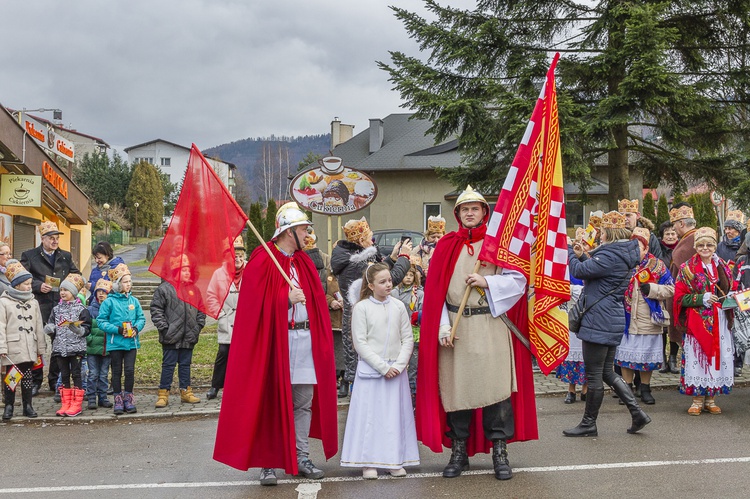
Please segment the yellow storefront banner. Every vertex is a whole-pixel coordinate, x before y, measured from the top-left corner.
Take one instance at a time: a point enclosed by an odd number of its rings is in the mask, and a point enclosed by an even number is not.
[[[42,176],[8,174],[4,174],[0,176],[0,205],[30,207],[42,207]]]

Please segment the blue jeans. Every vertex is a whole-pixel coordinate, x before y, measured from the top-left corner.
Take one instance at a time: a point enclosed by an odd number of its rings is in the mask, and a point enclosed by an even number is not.
[[[109,356],[96,355],[90,354],[88,357],[88,375],[86,387],[86,396],[88,400],[93,402],[97,401],[102,401],[107,398],[108,376],[111,360]]]
[[[161,376],[159,389],[170,389],[176,364],[179,365],[178,369],[179,389],[186,389],[191,386],[191,366],[193,350],[185,348],[178,349],[166,348],[163,345],[163,356]]]

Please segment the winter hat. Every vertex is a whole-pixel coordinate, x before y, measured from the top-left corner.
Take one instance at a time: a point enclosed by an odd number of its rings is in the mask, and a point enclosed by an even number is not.
[[[118,282],[122,277],[126,275],[130,275],[131,273],[129,269],[126,264],[122,263],[117,265],[114,269],[111,269],[108,273],[109,277],[113,283]]]
[[[62,282],[59,287],[68,291],[75,296],[84,288],[85,284],[83,277],[79,274],[69,274]]]
[[[112,282],[108,280],[104,279],[99,279],[96,283],[94,291],[95,295],[97,291],[101,290],[106,292],[107,294],[111,293],[112,289]]]
[[[31,273],[27,271],[19,261],[15,259],[9,259],[7,262],[5,275],[10,282],[12,287],[14,287],[32,277]]]

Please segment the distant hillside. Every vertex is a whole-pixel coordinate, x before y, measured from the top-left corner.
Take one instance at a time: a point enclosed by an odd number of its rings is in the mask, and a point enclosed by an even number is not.
[[[296,174],[299,162],[310,153],[325,156],[329,154],[330,144],[330,134],[321,134],[296,137],[272,136],[265,138],[249,138],[203,150],[204,156],[217,158],[237,165],[238,173],[248,182],[250,199],[265,201],[267,192],[275,199],[288,199],[288,187],[287,176]]]

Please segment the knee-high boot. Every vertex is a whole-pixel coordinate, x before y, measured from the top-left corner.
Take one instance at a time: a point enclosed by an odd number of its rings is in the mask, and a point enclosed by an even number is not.
[[[15,398],[15,392],[8,387],[1,379],[0,381],[3,385],[4,403],[5,404],[4,411],[2,416],[2,420],[9,420],[13,417]]]
[[[632,421],[631,427],[627,429],[627,432],[633,434],[639,431],[647,424],[651,422],[651,418],[641,409],[633,393],[623,379],[618,376],[613,383],[612,387],[622,401],[624,401],[631,415]]]
[[[22,390],[22,395],[23,415],[30,418],[36,418],[38,415],[33,408],[32,403],[33,391],[33,387],[28,388],[28,389],[24,386]]]
[[[574,428],[568,430],[564,430],[563,435],[571,437],[580,437],[597,436],[598,434],[596,423],[598,415],[604,396],[604,392],[603,388],[596,388],[589,386],[587,394],[586,403],[583,417],[579,425]]]

